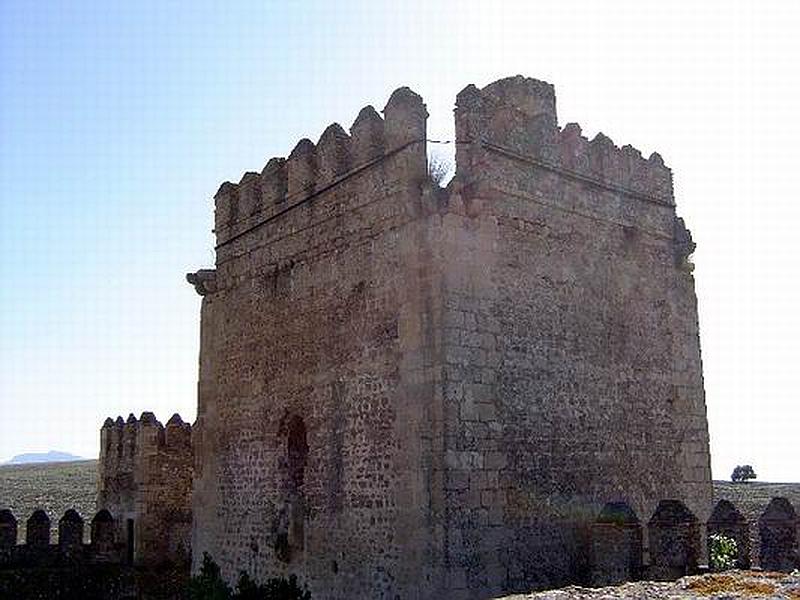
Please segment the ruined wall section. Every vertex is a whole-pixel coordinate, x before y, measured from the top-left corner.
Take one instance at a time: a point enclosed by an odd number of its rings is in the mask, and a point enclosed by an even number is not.
[[[203,295],[198,418],[195,425],[194,568],[208,551],[230,581],[244,568],[256,579],[297,574],[316,598],[417,597],[420,589],[439,585],[434,570],[438,533],[431,517],[442,495],[436,492],[433,444],[442,442],[435,416],[435,322],[441,305],[431,247],[431,195],[426,178],[425,107],[418,95],[403,87],[392,95],[381,117],[371,106],[362,110],[348,134],[337,124],[326,129],[317,144],[302,139],[286,159],[272,158],[261,173],[247,173],[238,184],[223,184],[216,196],[217,261],[215,274],[191,276]]]
[[[517,77],[496,82],[481,90],[469,85],[457,98],[457,176],[450,186],[450,208],[444,223],[444,330],[447,524],[446,559],[451,567],[450,588],[466,598],[482,589],[502,591],[559,585],[587,574],[588,543],[586,526],[606,501],[623,500],[645,515],[660,498],[679,497],[703,520],[711,499],[709,452],[694,289],[687,258],[694,245],[674,210],[671,174],[656,153],[646,160],[633,147],[618,148],[604,135],[586,141],[575,124],[558,129],[553,88],[548,83]]]
[[[151,412],[144,412],[138,420],[132,414],[125,423],[119,416],[115,422],[108,418],[101,429],[101,448],[99,465],[97,508],[108,510],[115,517],[116,537],[125,547],[129,545],[130,521],[133,525],[133,560],[140,564],[187,563],[191,554],[191,488],[193,476],[193,461],[191,439],[191,425],[184,423],[178,414],[173,415],[165,428]]]
[[[124,540],[128,538],[124,528],[127,520],[135,517],[137,491],[138,489],[135,474],[137,459],[138,419],[131,413],[125,421],[120,415],[114,420],[107,418],[101,429],[100,454],[98,465],[98,478],[97,511],[106,508],[117,517],[118,534],[117,539]]]

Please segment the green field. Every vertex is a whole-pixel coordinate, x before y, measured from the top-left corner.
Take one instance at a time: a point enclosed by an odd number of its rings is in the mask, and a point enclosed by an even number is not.
[[[20,539],[24,539],[25,522],[35,509],[41,508],[47,512],[52,522],[51,536],[54,541],[57,534],[57,522],[68,508],[73,508],[79,512],[86,522],[85,535],[88,535],[89,524],[95,512],[97,460],[89,460],[74,462],[33,464],[29,465],[0,465],[0,508],[10,508],[20,524],[18,531]]]

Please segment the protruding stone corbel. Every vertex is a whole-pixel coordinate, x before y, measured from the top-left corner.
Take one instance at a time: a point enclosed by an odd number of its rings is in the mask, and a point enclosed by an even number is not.
[[[186,280],[195,287],[196,292],[202,296],[213,293],[217,290],[216,281],[216,269],[201,269],[196,272],[186,274]]]
[[[694,265],[689,258],[696,249],[696,243],[693,241],[690,230],[686,227],[684,220],[680,217],[676,217],[674,223],[674,231],[673,235],[676,266],[679,269],[691,273],[694,269]]]

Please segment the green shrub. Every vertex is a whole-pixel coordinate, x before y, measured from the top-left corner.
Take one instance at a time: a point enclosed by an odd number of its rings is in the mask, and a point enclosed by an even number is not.
[[[188,585],[188,596],[190,600],[230,600],[232,595],[230,588],[221,577],[219,566],[216,564],[208,553],[203,553],[203,560],[199,574],[191,578]]]
[[[245,572],[241,574],[237,588],[237,593],[233,596],[233,600],[311,600],[311,594],[307,589],[303,589],[299,586],[295,575],[290,575],[289,579],[279,578],[272,578],[268,580],[263,584],[255,584]]]
[[[204,553],[202,566],[199,575],[192,577],[189,583],[188,594],[190,600],[311,600],[311,595],[309,591],[298,586],[296,575],[291,575],[288,580],[283,578],[272,578],[261,584],[255,583],[245,571],[241,572],[235,591],[231,590],[221,577],[220,568],[207,553]]]
[[[735,539],[721,534],[711,534],[709,537],[710,559],[710,565],[713,571],[722,571],[735,568],[738,555],[738,547]]]

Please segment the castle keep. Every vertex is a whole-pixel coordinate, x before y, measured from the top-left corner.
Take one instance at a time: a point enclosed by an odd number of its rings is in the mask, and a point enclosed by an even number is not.
[[[554,88],[547,83],[518,76],[460,92],[456,105],[456,175],[444,190],[426,174],[426,105],[407,87],[394,91],[381,116],[371,107],[363,108],[347,134],[337,123],[327,128],[317,143],[302,139],[287,158],[271,158],[261,173],[247,172],[238,184],[224,183],[215,196],[216,268],[189,275],[202,300],[198,417],[193,430],[195,460],[192,547],[195,567],[207,551],[231,580],[243,569],[260,578],[297,573],[317,598],[477,598],[504,591],[556,585],[587,577],[590,553],[589,525],[608,501],[621,501],[645,519],[664,498],[683,500],[682,510],[660,509],[660,514],[708,518],[712,494],[696,303],[689,255],[695,246],[675,210],[671,172],[656,153],[648,158],[599,134],[590,142],[575,124],[558,127]]]

